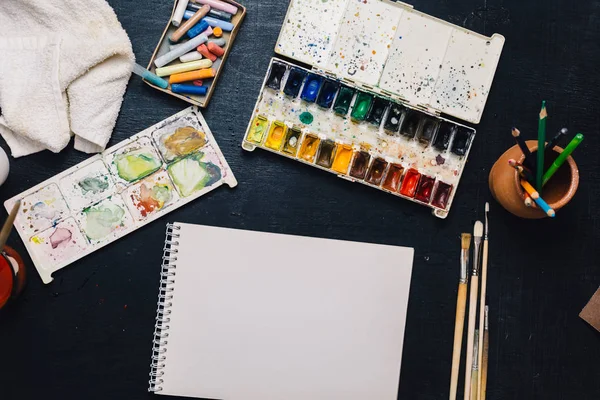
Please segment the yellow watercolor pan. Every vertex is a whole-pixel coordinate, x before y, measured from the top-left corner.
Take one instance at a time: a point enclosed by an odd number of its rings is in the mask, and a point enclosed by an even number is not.
[[[259,144],[261,143],[267,130],[268,126],[268,120],[265,116],[261,115],[257,115],[248,133],[247,138],[248,141]]]
[[[347,174],[348,168],[353,154],[351,145],[343,144],[337,144],[337,148],[335,156],[332,167],[332,170],[342,174]]]
[[[309,162],[313,162],[315,156],[319,146],[320,140],[316,135],[312,134],[307,134],[303,141],[299,152],[298,157],[304,160]]]
[[[271,126],[266,140],[265,142],[265,146],[274,150],[279,150],[284,140],[286,131],[287,131],[287,127],[284,123],[279,121],[275,121]]]

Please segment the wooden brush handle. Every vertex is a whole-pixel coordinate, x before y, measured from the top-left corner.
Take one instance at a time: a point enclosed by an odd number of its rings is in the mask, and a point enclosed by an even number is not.
[[[459,283],[457,300],[454,339],[452,362],[450,393],[449,400],[456,400],[459,372],[460,367],[461,349],[463,337],[464,326],[466,307],[467,287],[467,283]]]
[[[480,374],[481,379],[480,390],[480,400],[485,400],[486,396],[487,382],[488,364],[489,344],[489,334],[487,330],[484,332],[483,353],[483,357],[481,369]]]
[[[469,400],[470,398],[471,381],[474,344],[475,323],[476,321],[478,292],[479,276],[472,276],[471,281],[469,308],[469,315],[467,333],[466,363],[464,399]]]
[[[478,400],[478,377],[479,375],[477,370],[475,370],[472,375],[471,386],[471,400]]]
[[[479,313],[479,333],[480,331],[478,347],[480,350],[478,356],[478,366],[481,371],[482,366],[483,350],[483,338],[485,313],[487,278],[488,250],[488,240],[485,240],[483,244],[482,266],[481,271],[481,283]],[[479,374],[478,389],[478,398],[481,398],[481,384],[482,374]]]

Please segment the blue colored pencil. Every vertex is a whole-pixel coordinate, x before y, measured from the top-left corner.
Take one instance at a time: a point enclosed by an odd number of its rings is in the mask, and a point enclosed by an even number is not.
[[[521,179],[521,185],[524,189],[541,209],[550,217],[555,218],[555,211],[541,198],[539,194],[525,179]]]

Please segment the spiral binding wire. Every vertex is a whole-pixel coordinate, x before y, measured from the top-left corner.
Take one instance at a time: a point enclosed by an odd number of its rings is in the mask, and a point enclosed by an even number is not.
[[[168,334],[171,310],[169,309],[172,305],[174,278],[176,274],[176,265],[178,249],[175,247],[179,245],[178,239],[181,236],[176,232],[182,228],[173,224],[167,224],[165,246],[164,244],[163,252],[160,284],[159,288],[158,303],[153,343],[153,348],[151,360],[151,368],[148,392],[158,392],[162,390],[163,379],[160,378],[165,374],[162,370],[165,366],[168,340],[169,332]]]

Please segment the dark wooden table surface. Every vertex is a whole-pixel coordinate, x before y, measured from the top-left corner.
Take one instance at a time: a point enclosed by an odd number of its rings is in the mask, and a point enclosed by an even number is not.
[[[280,0],[245,0],[249,11],[205,116],[240,184],[236,189],[221,188],[56,273],[54,283],[44,286],[32,267],[28,288],[18,303],[0,314],[0,399],[76,398],[95,399],[149,399],[153,395],[146,393],[165,223],[173,221],[407,246],[416,248],[399,392],[399,399],[446,399],[448,392],[461,231],[471,231],[475,219],[483,217],[484,201],[491,201],[489,293],[491,343],[488,399],[600,399],[600,335],[577,317],[579,312],[600,284],[600,164],[598,160],[600,113],[600,1],[446,0],[421,0],[412,2],[420,10],[484,34],[503,33],[506,43],[482,122],[450,216],[445,221],[434,218],[428,209],[263,151],[247,153],[239,147],[289,2]],[[586,140],[575,156],[581,170],[581,184],[575,199],[552,220],[523,221],[507,213],[491,199],[486,180],[494,160],[513,143],[509,130],[514,123],[533,138],[541,100],[548,100],[551,132],[563,126],[586,134]],[[187,107],[186,103],[154,90],[135,77],[130,82],[111,145]],[[171,1],[145,2],[109,0],[130,36],[139,63],[146,64],[170,16]],[[59,154],[44,153],[11,161],[11,174],[0,190],[2,201],[87,158],[70,148]],[[25,248],[15,233],[8,242],[25,255]]]

